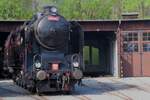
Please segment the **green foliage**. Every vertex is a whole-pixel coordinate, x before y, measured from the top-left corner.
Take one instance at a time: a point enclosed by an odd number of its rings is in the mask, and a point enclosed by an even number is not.
[[[26,10],[23,6],[23,1],[25,0],[1,0],[0,3],[0,19],[4,20],[3,19],[7,20],[22,19],[27,19],[32,16],[32,10]],[[26,0],[28,1],[30,0]]]
[[[69,19],[78,19],[82,20],[83,19],[99,19],[110,18],[111,16],[112,3],[111,0],[108,1],[110,2],[104,2],[104,0],[64,0],[64,2],[59,6],[60,10],[60,12],[64,14],[66,18],[67,17]]]
[[[149,18],[150,16],[150,0],[0,0],[0,20],[15,20],[30,19],[31,16],[38,11],[41,10],[44,5],[54,5],[58,7],[59,8],[59,12],[63,15],[68,19],[73,20],[80,20],[105,19],[116,19],[121,18],[121,14],[125,12],[137,12],[139,13],[141,18]]]
[[[140,0],[123,0],[123,10],[126,12],[134,12],[138,11],[140,2],[142,1]]]

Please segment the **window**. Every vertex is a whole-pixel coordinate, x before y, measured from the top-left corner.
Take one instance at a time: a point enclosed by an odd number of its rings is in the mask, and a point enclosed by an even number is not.
[[[131,33],[125,33],[124,36],[124,41],[138,41],[138,34],[137,33],[133,33],[129,32]]]
[[[150,33],[146,32],[144,33],[143,34],[143,41],[150,41]]]
[[[136,43],[124,43],[123,48],[124,52],[138,52],[138,44]]]
[[[150,52],[150,43],[144,43],[143,46],[143,51],[146,52]]]

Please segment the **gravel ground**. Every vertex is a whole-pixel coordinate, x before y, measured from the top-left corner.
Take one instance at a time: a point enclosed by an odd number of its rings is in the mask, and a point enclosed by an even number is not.
[[[42,96],[34,95],[29,92],[28,91],[17,86],[13,84],[14,83],[10,80],[6,80],[0,81],[0,100],[150,100],[150,77],[146,77],[130,78],[124,78],[106,77],[101,77],[97,78],[85,78],[83,81],[83,85],[81,86],[76,86],[76,89],[72,94],[68,95],[64,95],[60,93],[51,93],[43,94]]]

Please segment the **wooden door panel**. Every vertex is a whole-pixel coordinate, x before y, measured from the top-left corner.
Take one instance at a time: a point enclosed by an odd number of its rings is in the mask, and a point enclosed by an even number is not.
[[[132,62],[132,56],[127,54],[125,55],[123,55],[122,60],[123,74],[124,77],[134,76],[133,75],[132,69],[133,71]]]
[[[133,53],[133,63],[132,61],[133,67],[133,76],[141,76],[142,75],[141,70],[141,55],[139,53],[135,53],[134,55]]]
[[[137,54],[125,54],[122,59],[123,61],[123,73],[125,77],[137,76],[141,76],[141,67],[140,56],[137,52]]]
[[[141,43],[140,46],[141,44],[142,58],[142,72],[143,76],[150,76],[150,31],[146,31],[142,33],[141,36]]]
[[[142,57],[142,70],[143,76],[150,76],[150,52],[145,52],[147,53],[143,52]]]

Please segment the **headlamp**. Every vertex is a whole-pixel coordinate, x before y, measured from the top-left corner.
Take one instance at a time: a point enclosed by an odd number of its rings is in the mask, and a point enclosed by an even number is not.
[[[78,62],[74,62],[72,63],[74,67],[79,67],[79,63]]]
[[[71,57],[72,66],[75,67],[79,67],[80,65],[80,56],[77,54],[73,54]]]
[[[36,68],[41,68],[41,63],[40,62],[36,62],[35,65]]]
[[[52,11],[50,12],[56,13],[57,12],[57,8],[53,6],[53,8],[52,6],[50,10]]]

